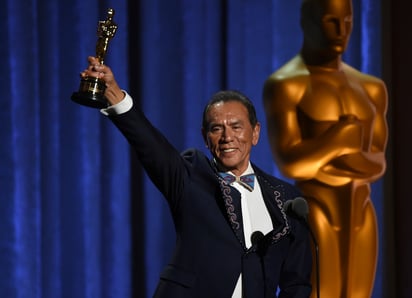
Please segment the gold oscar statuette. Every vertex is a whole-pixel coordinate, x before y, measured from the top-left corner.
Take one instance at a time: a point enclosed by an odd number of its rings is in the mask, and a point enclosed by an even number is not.
[[[75,102],[89,107],[98,108],[106,108],[108,104],[104,94],[106,87],[104,82],[100,79],[92,77],[83,77],[81,80],[78,92],[74,92],[70,98]],[[114,12],[113,8],[109,8],[107,14],[107,19],[103,21],[99,21],[97,31],[98,39],[96,45],[96,58],[99,60],[100,64],[104,64],[104,60],[107,50],[109,42],[114,36],[118,26],[113,20]]]

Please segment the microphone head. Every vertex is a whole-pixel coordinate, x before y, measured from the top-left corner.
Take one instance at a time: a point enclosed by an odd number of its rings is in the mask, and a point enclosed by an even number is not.
[[[256,231],[251,234],[251,241],[252,245],[258,244],[259,241],[263,238],[264,238],[264,234],[260,231]]]
[[[309,209],[307,201],[302,197],[298,197],[293,200],[292,207],[293,210],[297,215],[306,219],[309,213]]]
[[[284,204],[283,209],[287,212],[292,213],[296,216],[306,219],[309,213],[309,208],[306,200],[302,197],[296,197],[295,199],[286,201]]]

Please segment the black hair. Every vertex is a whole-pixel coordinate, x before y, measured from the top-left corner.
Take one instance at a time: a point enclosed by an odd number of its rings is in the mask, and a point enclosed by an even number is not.
[[[203,112],[202,127],[203,129],[207,130],[208,128],[207,114],[210,108],[215,104],[219,102],[225,102],[234,101],[239,102],[245,106],[248,112],[249,121],[253,128],[255,127],[258,121],[257,119],[256,112],[255,108],[252,102],[247,96],[240,92],[236,90],[223,90],[213,94],[208,103],[205,107]]]

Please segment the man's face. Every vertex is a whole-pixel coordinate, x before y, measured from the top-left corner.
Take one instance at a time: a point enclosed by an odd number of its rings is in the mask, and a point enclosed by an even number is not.
[[[352,16],[353,16],[351,0],[315,0],[315,8],[310,17],[311,19],[311,24],[306,24],[304,29],[306,38],[311,41],[312,46],[319,49],[330,53],[331,54],[342,54],[346,49],[352,31],[353,23]]]
[[[247,168],[249,161],[252,146],[256,145],[259,139],[260,127],[259,123],[253,128],[250,122],[247,109],[242,103],[235,101],[219,102],[210,107],[206,117],[208,124],[202,132],[206,145],[222,170],[231,171],[236,175],[242,174]]]

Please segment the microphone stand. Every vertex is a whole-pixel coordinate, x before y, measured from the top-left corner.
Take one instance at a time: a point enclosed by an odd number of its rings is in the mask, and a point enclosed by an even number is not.
[[[266,297],[266,273],[264,261],[265,249],[264,244],[265,246],[264,239],[264,234],[260,231],[256,231],[252,233],[251,238],[251,242],[253,246],[256,246],[256,253],[258,254],[260,261],[262,270],[263,282],[263,287],[264,297]]]
[[[303,197],[296,197],[295,199],[286,201],[284,205],[285,212],[291,212],[303,221],[311,236],[315,248],[316,278],[317,298],[320,298],[320,280],[319,257],[319,246],[317,242],[316,238],[309,224],[307,219],[309,211],[308,205],[306,201]]]
[[[315,236],[306,219],[304,221],[309,231],[315,248],[315,252],[316,274],[316,282],[317,298],[320,298],[320,278],[319,259],[319,246],[318,244]]]

